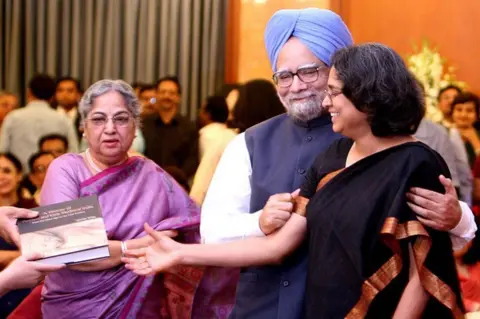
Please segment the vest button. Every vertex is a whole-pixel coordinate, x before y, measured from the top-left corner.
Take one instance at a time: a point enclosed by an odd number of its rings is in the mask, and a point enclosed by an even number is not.
[[[289,281],[285,281],[287,280],[283,281],[283,286],[285,287],[289,286]]]
[[[313,137],[312,139],[312,136],[307,136],[306,138],[305,136],[305,141],[308,142],[312,141]]]
[[[300,167],[297,171],[298,173],[302,175],[305,174],[305,169],[301,168]]]

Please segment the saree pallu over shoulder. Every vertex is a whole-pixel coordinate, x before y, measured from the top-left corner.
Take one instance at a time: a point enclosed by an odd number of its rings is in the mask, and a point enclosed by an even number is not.
[[[210,286],[206,279],[207,269],[191,267],[178,267],[163,275],[148,277],[137,276],[120,265],[111,269],[94,272],[82,272],[65,269],[47,276],[44,293],[45,302],[43,307],[44,317],[71,318],[74,313],[76,317],[96,318],[191,318],[199,308],[204,307],[210,309],[223,306],[230,312],[233,305],[233,293],[229,299],[213,300],[200,304],[196,303],[197,293],[203,286],[207,286],[206,292],[221,293]],[[98,195],[109,239],[114,240],[126,240],[140,238],[146,235],[143,228],[145,222],[158,231],[174,229],[179,231],[179,240],[189,243],[198,242],[200,238],[199,232],[200,212],[197,206],[171,177],[150,160],[138,157],[131,157],[124,164],[110,168],[79,183],[79,196]],[[220,277],[228,283],[232,282],[229,272]]]
[[[126,162],[121,165],[112,167],[105,170],[80,183],[80,187],[81,197],[89,196],[96,194],[98,195],[108,190],[108,188],[116,185],[124,181],[130,177],[136,174],[140,173],[146,162],[137,157],[130,157]]]
[[[450,239],[448,233],[436,231],[423,226],[406,204],[406,194],[410,187],[417,186],[443,193],[443,188],[438,179],[439,174],[449,176],[448,167],[438,155],[422,143],[407,143],[372,155],[347,168],[338,167],[334,170],[319,172],[319,189],[310,200],[307,209],[310,242],[309,257],[309,274],[307,292],[307,318],[391,318],[409,280],[409,261],[408,246],[412,247],[414,259],[422,286],[430,296],[423,314],[423,318],[463,318],[464,312]]]

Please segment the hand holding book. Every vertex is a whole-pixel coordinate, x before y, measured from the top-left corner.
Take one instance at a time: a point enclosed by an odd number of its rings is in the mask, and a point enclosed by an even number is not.
[[[18,226],[21,235],[22,255],[40,254],[44,257],[38,262],[52,264],[73,264],[110,257],[106,231],[98,201],[97,196],[90,196],[67,202],[35,208],[38,213],[38,218],[19,221]]]

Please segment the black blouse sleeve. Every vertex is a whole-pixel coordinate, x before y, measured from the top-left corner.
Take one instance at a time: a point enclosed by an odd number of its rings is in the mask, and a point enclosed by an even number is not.
[[[318,174],[317,169],[315,166],[311,166],[306,174],[306,178],[304,182],[301,186],[300,189],[300,193],[299,195],[308,199],[312,197],[315,193],[316,192],[316,188],[319,182],[319,178]]]
[[[333,142],[326,150],[319,154],[311,167],[306,174],[306,178],[300,189],[300,196],[310,199],[316,192],[318,185],[322,177],[329,173],[344,167],[346,158],[353,142],[350,139],[342,138]]]

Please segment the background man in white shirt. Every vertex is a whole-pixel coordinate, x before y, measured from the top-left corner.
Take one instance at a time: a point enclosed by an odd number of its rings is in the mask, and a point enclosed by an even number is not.
[[[67,137],[70,152],[77,152],[78,148],[78,137],[70,120],[65,116],[60,114],[50,106],[55,94],[56,87],[56,83],[50,76],[41,74],[33,77],[30,81],[28,87],[27,95],[28,104],[24,107],[10,112],[5,119],[1,129],[0,142],[0,151],[13,153],[21,162],[24,169],[28,171],[28,160],[32,154],[38,150],[38,143],[41,137],[50,134],[60,134]]]

